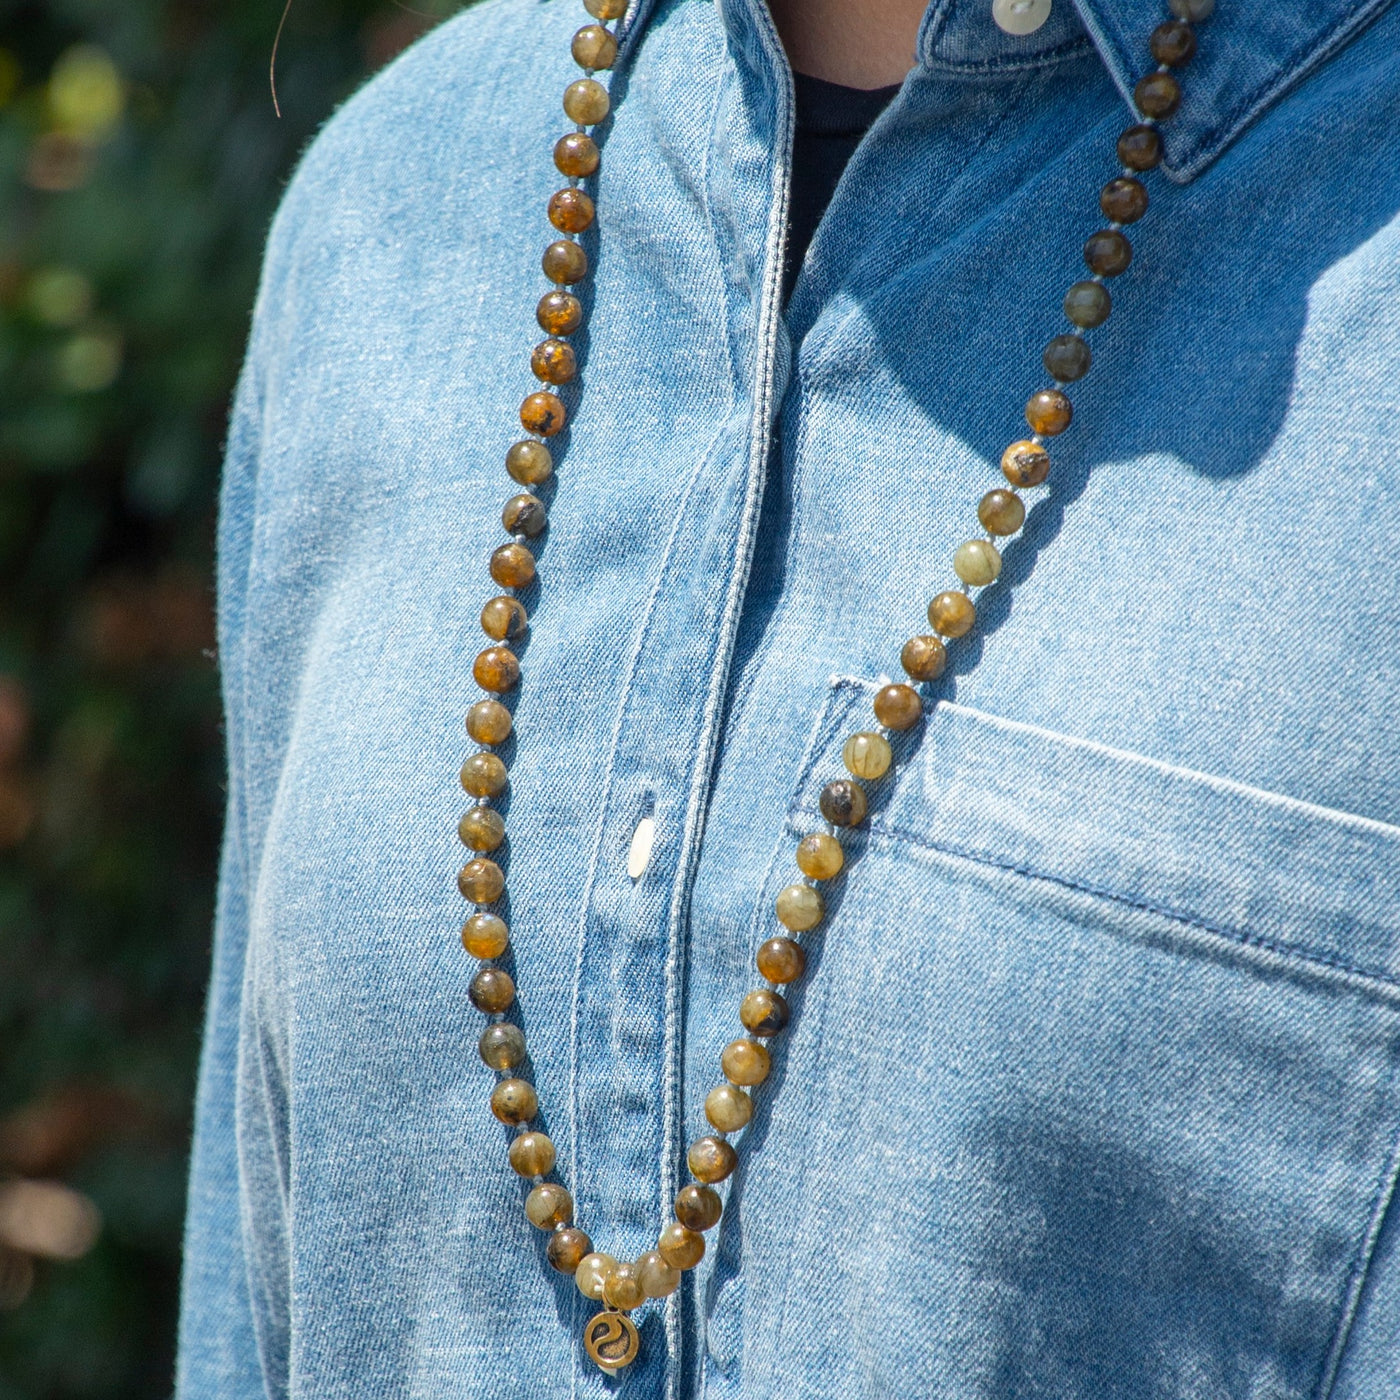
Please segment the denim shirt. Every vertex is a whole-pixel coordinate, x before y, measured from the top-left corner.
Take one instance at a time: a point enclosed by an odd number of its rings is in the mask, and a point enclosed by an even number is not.
[[[639,1309],[642,1359],[610,1379],[579,1345],[592,1304],[548,1265],[491,1111],[460,929],[459,767],[488,577],[534,328],[571,33],[588,18],[566,0],[487,0],[428,36],[343,108],[306,155],[275,224],[229,440],[220,540],[221,655],[228,713],[229,814],[192,1181],[179,1389],[182,1400],[923,1397],[957,1400],[1396,1400],[1400,1387],[1400,617],[1395,565],[1400,471],[1400,8],[1374,0],[1221,0],[1201,35],[1134,248],[1046,486],[896,760],[834,886],[704,1259],[672,1298]],[[509,959],[545,1128],[594,1247],[630,1259],[656,1244],[764,937],[846,733],[870,726],[870,697],[940,589],[1034,389],[1097,206],[1161,10],[1155,0],[1058,0],[1044,28],[1019,39],[999,31],[984,0],[935,0],[920,29],[915,67],[848,167],[786,307],[779,297],[791,139],[791,76],[761,0],[660,0],[627,16],[603,143],[580,379],[570,387],[508,756]],[[657,824],[650,864],[632,879],[627,851],[641,817]]]

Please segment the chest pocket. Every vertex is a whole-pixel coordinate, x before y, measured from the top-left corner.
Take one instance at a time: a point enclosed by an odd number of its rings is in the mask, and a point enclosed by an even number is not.
[[[1312,1398],[1335,1370],[1396,1168],[1400,1093],[1400,830],[957,707],[938,705],[916,741],[900,736],[893,774],[872,787],[869,827],[849,839],[847,876],[829,888],[827,922],[810,944],[808,969],[734,1188],[712,1300],[712,1389],[752,1396],[938,1396],[943,1400]],[[840,774],[843,738],[868,724],[870,684],[834,682],[791,803],[785,841],[820,827],[821,785]],[[787,878],[780,860],[764,905]]]

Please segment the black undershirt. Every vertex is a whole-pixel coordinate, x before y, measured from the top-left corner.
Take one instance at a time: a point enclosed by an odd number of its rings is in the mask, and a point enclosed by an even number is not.
[[[846,87],[794,72],[795,104],[795,126],[787,251],[784,270],[784,302],[788,298],[810,241],[829,203],[841,175],[860,140],[899,90],[899,85],[869,90]]]

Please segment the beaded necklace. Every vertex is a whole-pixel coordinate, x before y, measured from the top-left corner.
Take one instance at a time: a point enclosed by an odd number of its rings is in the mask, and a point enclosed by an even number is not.
[[[519,594],[536,576],[530,543],[547,525],[546,507],[529,489],[547,480],[555,466],[545,441],[563,429],[568,413],[556,390],[576,377],[578,360],[568,337],[582,325],[583,307],[571,289],[588,275],[588,258],[577,238],[595,222],[595,203],[581,185],[600,167],[600,150],[587,131],[609,116],[609,92],[593,75],[611,69],[619,48],[610,23],[624,16],[628,0],[583,0],[595,21],[576,32],[570,49],[584,76],[566,87],[562,108],[576,126],[554,145],[554,164],[569,182],[548,200],[547,218],[561,236],[543,251],[542,270],[553,287],[538,301],[537,321],[548,337],[531,352],[530,367],[541,386],[521,404],[520,422],[528,435],[506,452],[506,472],[526,490],[508,499],[501,519],[511,538],[490,556],[490,575],[503,592],[485,603],[480,622],[491,643],[476,657],[472,676],[489,696],[472,705],[465,722],[470,737],[484,747],[461,767],[461,785],[476,801],[459,822],[460,839],[474,854],[457,876],[462,895],[476,907],[461,931],[466,952],[482,961],[468,989],[470,1000],[491,1019],[479,1040],[480,1057],[500,1077],[489,1100],[496,1118],[519,1131],[509,1146],[509,1165],[532,1184],[524,1206],[530,1223],[549,1233],[546,1256],[554,1269],[573,1276],[582,1295],[603,1305],[584,1327],[584,1348],[610,1374],[637,1358],[640,1343],[631,1310],[672,1293],[705,1253],[704,1233],[719,1223],[724,1203],[714,1188],[734,1171],[739,1158],[730,1140],[753,1116],[752,1092],[770,1073],[768,1041],[787,1026],[791,1014],[782,990],[802,977],[806,960],[801,936],[819,927],[826,913],[820,885],[841,875],[846,859],[839,832],[862,824],[868,811],[865,784],[888,781],[893,758],[891,734],[916,727],[923,715],[922,695],[909,683],[885,683],[873,697],[874,726],[847,738],[841,755],[848,774],[826,784],[819,801],[828,828],[805,836],[796,847],[797,878],[777,895],[775,913],[784,932],[763,942],[755,957],[764,985],[745,995],[738,1014],[746,1034],[727,1045],[720,1056],[724,1079],[705,1098],[704,1111],[712,1132],[690,1144],[686,1161],[694,1182],[681,1188],[655,1247],[632,1263],[595,1250],[588,1235],[573,1223],[573,1196],[549,1176],[557,1158],[550,1137],[529,1127],[539,1108],[535,1088],[516,1073],[527,1055],[523,1032],[503,1017],[516,1000],[513,978],[495,963],[509,948],[509,928],[489,907],[504,895],[505,875],[491,856],[505,839],[504,819],[490,804],[507,786],[507,767],[495,751],[512,732],[512,714],[498,698],[518,684],[520,664],[509,644],[529,625]],[[948,644],[972,631],[978,611],[971,592],[993,584],[1002,569],[999,542],[1018,533],[1026,517],[1024,493],[1045,483],[1052,463],[1045,443],[1071,426],[1072,405],[1064,390],[1089,372],[1092,352],[1082,333],[1103,324],[1112,308],[1105,282],[1128,269],[1133,249],[1122,228],[1144,216],[1149,198],[1139,176],[1159,165],[1163,150],[1157,123],[1177,111],[1182,91],[1171,70],[1188,62],[1197,48],[1192,24],[1210,16],[1215,0],[1168,0],[1172,16],[1149,36],[1155,68],[1137,83],[1133,98],[1142,117],[1116,139],[1119,174],[1102,186],[1099,203],[1108,225],[1090,236],[1082,251],[1091,276],[1069,287],[1062,308],[1073,329],[1048,341],[1042,361],[1054,387],[1037,391],[1024,407],[1031,435],[1007,446],[999,465],[1007,484],[985,492],[976,509],[984,534],[960,544],[952,557],[959,586],[938,594],[927,607],[931,634],[909,637],[900,651],[901,666],[915,685],[936,681],[945,669]]]

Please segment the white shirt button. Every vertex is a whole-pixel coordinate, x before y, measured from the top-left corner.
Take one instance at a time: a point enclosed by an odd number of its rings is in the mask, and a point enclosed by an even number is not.
[[[642,817],[633,833],[627,860],[627,873],[633,881],[638,880],[648,866],[654,844],[656,824],[652,817]]]
[[[992,13],[995,23],[1006,33],[1017,36],[1027,35],[1036,31],[1045,23],[1051,12],[1052,0],[993,0]]]

